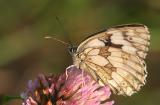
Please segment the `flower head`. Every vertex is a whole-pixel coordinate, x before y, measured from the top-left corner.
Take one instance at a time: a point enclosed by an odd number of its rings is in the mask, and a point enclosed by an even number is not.
[[[108,101],[111,93],[109,87],[107,86],[101,86],[95,81],[86,73],[79,69],[74,66],[70,66],[66,71],[67,72],[57,77],[52,76],[48,76],[40,75],[33,81],[29,81],[28,87],[27,91],[22,94],[24,100],[23,105],[113,105],[114,102],[112,101]]]

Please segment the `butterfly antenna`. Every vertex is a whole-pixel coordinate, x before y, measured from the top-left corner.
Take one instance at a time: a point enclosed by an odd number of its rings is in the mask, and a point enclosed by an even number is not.
[[[62,23],[59,18],[59,17],[56,16],[56,19],[60,26],[63,32],[63,34],[65,38],[69,43],[67,44],[72,47],[73,47],[73,46],[72,42],[71,42],[67,32],[66,31]]]
[[[56,41],[61,43],[65,45],[68,45],[69,47],[70,44],[66,42],[56,38],[51,36],[44,36],[45,39],[51,39],[56,40]]]

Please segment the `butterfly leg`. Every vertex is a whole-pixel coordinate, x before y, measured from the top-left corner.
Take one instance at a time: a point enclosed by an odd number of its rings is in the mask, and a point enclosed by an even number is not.
[[[67,68],[65,73],[66,75],[66,81],[68,77],[68,71]]]

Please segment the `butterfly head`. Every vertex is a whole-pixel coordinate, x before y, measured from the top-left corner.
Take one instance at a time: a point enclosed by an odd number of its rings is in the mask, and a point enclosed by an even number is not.
[[[72,55],[74,55],[76,53],[77,49],[77,47],[72,45],[71,44],[68,48],[68,52]]]

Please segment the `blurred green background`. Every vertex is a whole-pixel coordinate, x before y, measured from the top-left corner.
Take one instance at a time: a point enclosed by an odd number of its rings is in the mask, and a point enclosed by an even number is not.
[[[116,102],[115,105],[158,105],[160,97],[160,66],[159,68],[160,60],[160,0],[0,0],[0,94],[15,95],[19,95],[25,88],[28,80],[33,79],[40,73],[56,73],[54,74],[60,73],[64,71],[66,67],[72,64],[72,60],[70,56],[67,51],[67,47],[56,41],[49,39],[44,39],[45,34],[47,33],[50,35],[62,40],[67,41],[63,34],[62,29],[56,20],[56,16],[59,17],[68,34],[70,38],[71,42],[77,45],[86,37],[93,33],[108,27],[120,24],[133,23],[141,23],[146,25],[149,27],[151,34],[151,45],[149,54],[147,57],[147,62],[148,70],[149,74],[147,79],[147,83],[138,94],[136,94],[131,97],[113,96]],[[10,105],[20,105],[22,101],[13,101],[7,104]]]

